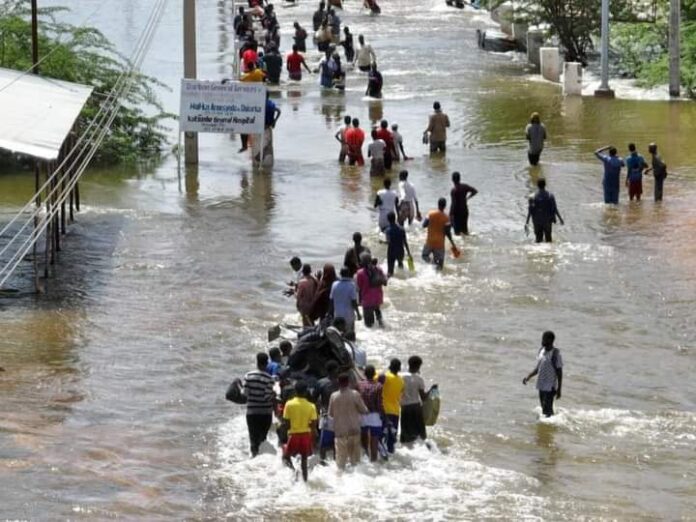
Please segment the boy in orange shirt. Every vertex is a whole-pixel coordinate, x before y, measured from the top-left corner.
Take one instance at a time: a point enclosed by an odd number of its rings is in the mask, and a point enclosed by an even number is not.
[[[444,212],[447,202],[445,198],[438,199],[438,210],[433,210],[429,212],[426,218],[423,222],[423,227],[427,229],[427,238],[422,253],[423,260],[428,263],[433,262],[440,270],[444,267],[445,251],[445,237],[448,238],[453,248],[453,252],[457,252],[451,233],[450,217]]]

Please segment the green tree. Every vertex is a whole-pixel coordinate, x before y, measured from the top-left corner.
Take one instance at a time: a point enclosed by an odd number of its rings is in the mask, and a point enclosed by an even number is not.
[[[79,27],[57,21],[57,15],[68,9],[59,7],[40,9],[39,38],[40,59],[44,57],[39,66],[41,75],[49,77],[94,86],[94,91],[78,119],[78,127],[85,128],[98,112],[107,95],[112,91],[122,73],[128,70],[130,65],[127,59],[121,55],[101,32],[91,27]],[[132,89],[128,92],[114,121],[94,160],[103,163],[125,162],[159,157],[167,142],[164,120],[174,116],[164,111],[154,91],[155,87],[165,87],[149,76],[137,74],[134,80]],[[28,0],[5,0],[0,10],[0,67],[27,71],[31,66],[31,38],[30,7]]]
[[[668,48],[669,0],[659,0],[657,4],[656,17],[654,23],[615,24],[612,29],[612,46],[618,51],[620,64],[627,75],[637,78],[639,85],[649,87],[667,83],[669,78]],[[681,51],[681,82],[687,96],[696,97],[696,0],[682,0]]]
[[[601,0],[521,0],[518,18],[530,25],[537,25],[549,28],[549,33],[557,37],[563,49],[566,61],[576,61],[586,65],[588,52],[592,49],[593,45],[592,37],[599,34],[601,22]],[[627,0],[612,0],[610,5],[612,14],[615,18],[624,18],[629,15],[630,11]]]

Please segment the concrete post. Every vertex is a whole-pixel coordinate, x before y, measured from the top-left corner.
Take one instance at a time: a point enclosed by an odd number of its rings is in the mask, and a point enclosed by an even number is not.
[[[563,89],[563,95],[582,95],[582,64],[578,62],[564,62]]]
[[[680,0],[670,0],[670,10],[669,19],[670,23],[669,30],[669,94],[673,97],[680,97],[680,4]]]
[[[196,44],[196,7],[195,0],[184,0],[183,25],[184,23],[184,77],[188,79],[196,79],[197,75]],[[184,144],[185,162],[187,165],[198,164],[198,138],[197,133],[191,132],[186,132]]]
[[[540,68],[540,55],[539,51],[543,44],[545,38],[543,32],[539,30],[530,30],[527,34],[527,58],[529,63],[537,68]]]
[[[595,92],[595,96],[614,98],[614,92],[609,88],[608,79],[608,62],[609,32],[609,0],[602,0],[601,9],[601,83],[599,88]]]
[[[560,81],[560,58],[559,49],[556,47],[542,47],[540,50],[540,62],[541,74],[544,79],[557,83]]]
[[[514,15],[514,8],[512,2],[504,2],[491,12],[491,18],[500,25],[500,30],[504,33],[512,36],[512,26]]]
[[[514,22],[512,25],[512,35],[516,42],[520,50],[527,51],[527,38],[528,26],[526,23],[518,22]]]

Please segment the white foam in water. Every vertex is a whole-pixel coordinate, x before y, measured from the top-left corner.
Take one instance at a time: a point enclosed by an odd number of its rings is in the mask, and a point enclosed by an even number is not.
[[[388,462],[373,464],[364,459],[356,468],[340,473],[332,461],[328,466],[310,465],[309,479],[306,484],[281,463],[280,453],[272,454],[264,452],[254,459],[249,459],[245,420],[241,415],[221,425],[218,431],[217,466],[211,466],[211,480],[227,489],[238,509],[226,515],[237,518],[256,517],[270,512],[279,519],[291,515],[299,516],[311,509],[314,518],[320,518],[323,513],[339,516],[343,519],[383,517],[395,512],[405,519],[454,520],[468,519],[474,511],[478,517],[521,517],[540,516],[546,501],[535,492],[540,486],[536,479],[511,471],[485,466],[469,459],[464,451],[454,449],[449,454],[441,452],[433,442],[431,451],[421,443],[411,449],[398,447],[397,452]],[[275,444],[275,435],[268,437]]]
[[[662,447],[691,447],[696,439],[696,413],[673,411],[650,414],[643,412],[608,408],[595,410],[568,410],[560,407],[555,416],[548,418],[539,417],[541,422],[568,429],[573,432],[582,433],[602,434],[606,436],[632,440],[642,444],[646,443],[658,445]],[[536,413],[541,416],[541,410],[537,406]]]
[[[614,90],[616,98],[624,99],[662,101],[670,100],[668,85],[661,85],[650,88],[640,87],[634,79],[614,78],[610,78],[609,85]],[[582,92],[583,96],[593,96],[595,91],[600,87],[601,79],[590,71],[585,70],[584,72]]]

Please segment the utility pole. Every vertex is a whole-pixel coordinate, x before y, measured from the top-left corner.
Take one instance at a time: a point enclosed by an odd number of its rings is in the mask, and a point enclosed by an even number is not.
[[[669,30],[669,93],[671,97],[680,97],[680,8],[681,0],[670,0],[670,12],[669,19],[670,23]]]
[[[31,71],[34,75],[39,73],[38,64],[39,59],[38,38],[38,13],[37,0],[31,0],[31,31],[32,53],[32,67]]]
[[[609,73],[608,63],[609,37],[609,0],[602,0],[601,9],[601,83],[599,89],[595,90],[595,96],[599,97],[612,98],[614,97],[614,91],[610,89],[608,81]]]
[[[195,0],[184,0],[183,24],[184,38],[184,77],[188,79],[196,79],[197,75],[196,42],[196,7]],[[186,132],[184,144],[185,162],[188,166],[198,164],[198,138],[197,133],[191,132]]]
[[[32,64],[31,73],[39,75],[39,68],[38,23],[38,11],[37,0],[31,0],[31,34],[32,56]],[[41,208],[41,195],[39,194],[40,182],[40,165],[38,160],[34,160],[35,192],[35,204],[37,208]],[[38,260],[37,241],[34,241],[33,250],[34,285],[37,292],[40,292],[42,289],[39,278],[38,265]],[[34,218],[34,230],[37,230],[39,218],[37,214]]]

